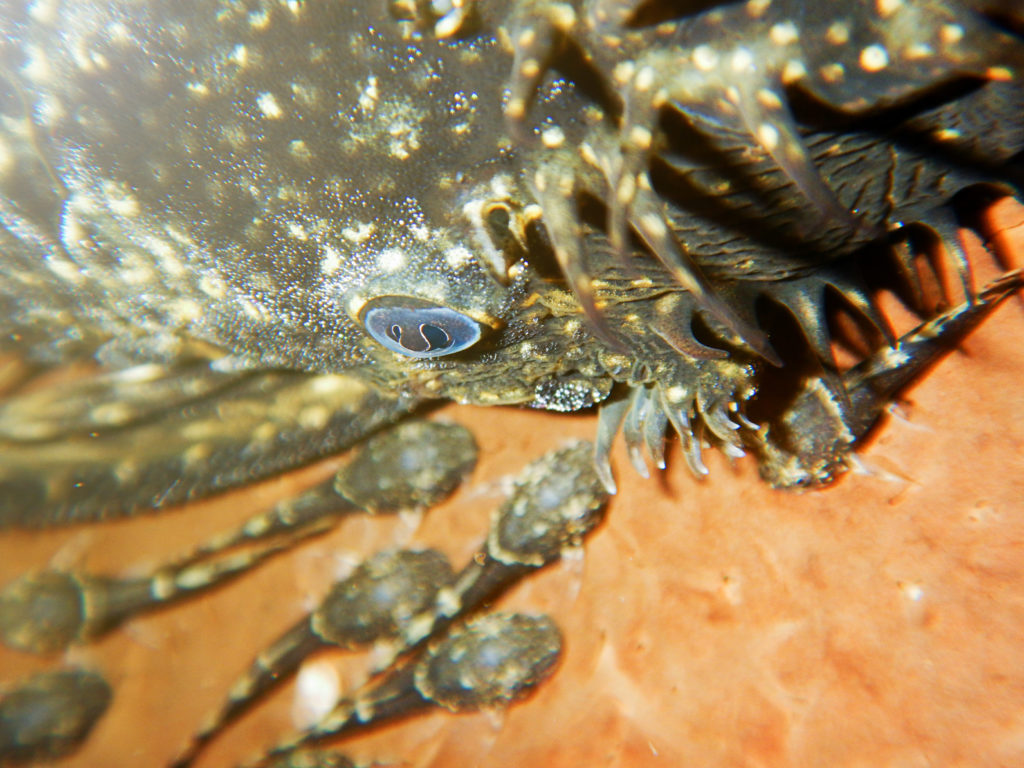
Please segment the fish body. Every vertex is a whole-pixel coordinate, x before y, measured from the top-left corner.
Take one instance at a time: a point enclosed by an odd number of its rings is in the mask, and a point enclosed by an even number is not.
[[[0,17],[0,348],[18,360],[3,372],[0,430],[0,526],[41,527],[137,515],[239,486],[351,445],[429,400],[572,411],[601,406],[595,462],[604,488],[614,487],[607,456],[620,429],[635,467],[665,463],[665,431],[678,433],[685,463],[704,475],[703,448],[718,445],[731,459],[752,451],[771,484],[802,487],[831,482],[896,392],[1022,285],[1017,271],[978,291],[956,232],[961,198],[1017,196],[1024,135],[1019,11],[1011,3],[923,0],[813,6],[794,0],[685,4],[601,0],[437,3],[117,0],[109,3],[43,1],[8,4]],[[833,295],[867,328],[859,364],[845,371],[834,359]],[[920,324],[899,336],[891,330],[878,295],[895,282]],[[921,297],[932,280],[940,283],[938,307]],[[792,317],[780,324],[766,304]]]

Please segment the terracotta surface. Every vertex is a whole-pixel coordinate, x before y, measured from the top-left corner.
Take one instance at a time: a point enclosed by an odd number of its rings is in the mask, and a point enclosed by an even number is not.
[[[559,672],[534,698],[503,715],[434,715],[386,728],[344,747],[355,758],[411,766],[881,766],[1024,766],[1024,422],[1024,302],[1013,300],[912,390],[860,457],[864,468],[828,490],[798,495],[766,489],[749,459],[731,466],[716,452],[706,456],[712,476],[702,483],[690,476],[673,448],[668,472],[646,481],[633,474],[619,445],[614,457],[621,488],[605,525],[588,542],[585,558],[539,575],[511,592],[501,607],[551,612],[565,632],[567,653]],[[452,406],[437,414],[472,427],[482,448],[481,464],[469,485],[415,528],[411,521],[355,519],[210,596],[138,620],[93,646],[75,648],[67,658],[105,670],[116,689],[114,705],[86,747],[62,766],[159,766],[169,759],[257,652],[323,594],[339,561],[407,541],[442,548],[459,565],[471,554],[501,493],[497,481],[570,436],[592,437],[594,418]],[[331,461],[284,479],[160,517],[44,535],[4,534],[0,541],[0,584],[28,568],[55,562],[111,571],[159,562],[331,471]],[[228,766],[287,734],[294,687],[287,685],[212,745],[201,766]],[[55,662],[2,650],[0,680],[10,680]],[[993,228],[1024,246],[1024,213],[1005,205]],[[358,682],[368,663],[364,657],[326,654],[348,686]]]

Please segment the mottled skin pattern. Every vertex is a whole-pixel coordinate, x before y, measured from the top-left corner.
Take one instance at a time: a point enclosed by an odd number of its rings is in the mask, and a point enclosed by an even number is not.
[[[163,506],[250,480],[351,442],[429,398],[574,410],[605,400],[616,383],[628,385],[605,408],[598,454],[604,454],[621,421],[635,464],[644,445],[659,464],[666,426],[679,432],[688,464],[699,473],[704,430],[732,456],[753,447],[773,483],[795,486],[830,480],[894,387],[880,391],[859,415],[832,366],[822,293],[833,286],[884,335],[887,326],[851,255],[870,240],[914,241],[914,229],[945,240],[971,299],[969,271],[949,238],[948,198],[972,183],[1009,195],[1015,178],[1004,163],[1021,150],[1019,44],[974,14],[971,2],[851,3],[848,17],[824,17],[793,2],[728,4],[707,14],[653,6],[665,24],[632,23],[637,3],[467,3],[436,19],[415,3],[33,3],[4,15],[0,248],[7,268],[0,289],[6,336],[35,365],[91,356],[118,373],[10,399],[0,424],[9,449],[0,468],[0,521],[23,524],[106,517]],[[782,363],[754,311],[764,296],[792,310],[821,365],[804,391],[821,391],[822,416],[802,421],[799,402],[781,417],[805,430],[786,442],[743,415],[767,365]],[[442,308],[480,330],[480,341],[448,357],[402,356],[372,335],[371,311],[398,302],[407,309]],[[800,114],[784,87],[801,88],[825,106]],[[409,329],[387,319],[381,327],[404,347]],[[915,29],[920,50],[896,51],[905,29]],[[724,25],[737,33],[709,51],[705,41]],[[923,332],[953,335],[955,312]],[[445,345],[464,332],[430,334],[416,343]],[[872,372],[899,359],[876,350]],[[829,429],[820,457],[811,425]],[[821,33],[835,49],[806,43]],[[1019,288],[1015,277],[992,302]]]

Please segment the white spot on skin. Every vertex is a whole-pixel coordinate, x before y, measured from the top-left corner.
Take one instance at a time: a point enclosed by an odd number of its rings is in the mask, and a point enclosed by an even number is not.
[[[666,237],[667,233],[667,228],[661,218],[657,214],[647,213],[642,216],[640,222],[646,232],[658,238]]]
[[[318,405],[312,405],[302,409],[298,415],[298,422],[305,428],[318,430],[324,428],[330,420],[331,412],[326,406]]]
[[[393,273],[403,268],[406,264],[406,258],[404,253],[397,249],[391,248],[383,251],[378,255],[377,264],[379,269],[387,273]]]
[[[93,408],[90,412],[91,419],[95,424],[108,425],[114,425],[123,423],[133,415],[133,410],[121,403],[108,403]]]
[[[309,106],[317,104],[318,100],[318,91],[314,88],[302,83],[292,82],[290,88],[294,99],[303,104]]]
[[[790,60],[784,65],[782,73],[782,82],[787,85],[795,82],[806,76],[807,72],[803,63],[798,60]]]
[[[173,580],[166,574],[157,574],[152,580],[150,586],[150,593],[154,599],[161,601],[169,598],[176,592]]]
[[[228,60],[243,68],[247,65],[249,60],[247,47],[243,44],[239,44],[234,47],[229,55]]]
[[[87,72],[92,71],[95,63],[94,58],[98,55],[86,49],[84,40],[78,40],[71,48],[71,56],[76,67],[81,70]]]
[[[520,75],[524,78],[531,80],[537,77],[541,71],[541,64],[536,58],[530,58],[523,61],[519,69]]]
[[[733,54],[730,62],[732,70],[737,73],[745,73],[753,70],[754,58],[750,50],[743,48],[739,48]]]
[[[836,22],[830,25],[826,33],[826,40],[833,45],[845,45],[849,40],[850,34],[848,26],[842,22]]]
[[[554,126],[544,130],[541,135],[541,139],[544,146],[550,149],[555,149],[562,146],[565,141],[565,134],[559,127]]]
[[[0,137],[0,176],[7,174],[13,168],[14,162],[14,155],[9,144]]]
[[[58,3],[53,0],[38,0],[29,6],[28,12],[32,19],[42,24],[49,25],[53,24],[56,20]]]
[[[268,9],[263,8],[249,13],[248,16],[248,22],[253,29],[264,29],[270,24],[270,14]]]
[[[492,193],[492,197],[497,198],[505,198],[510,196],[511,179],[507,176],[502,174],[494,177],[490,183],[490,188]]]
[[[162,270],[170,275],[180,277],[186,274],[186,267],[178,257],[178,253],[172,244],[154,236],[147,236],[141,238],[142,243],[146,250],[156,258]]]
[[[112,42],[121,43],[130,43],[131,37],[129,30],[123,23],[114,21],[108,24],[106,28],[106,34]]]
[[[309,162],[312,158],[312,154],[305,142],[302,140],[294,140],[289,143],[289,152],[294,158],[303,162]]]
[[[627,175],[622,178],[616,190],[616,200],[621,205],[627,205],[633,201],[636,193],[636,180],[634,175]]]
[[[199,288],[208,296],[215,299],[223,299],[226,295],[225,287],[222,280],[218,277],[210,275],[204,275],[200,280],[198,284]]]
[[[778,130],[770,124],[764,123],[759,126],[757,130],[757,136],[759,141],[768,152],[774,151],[777,147],[779,143],[780,137]]]
[[[625,61],[617,64],[614,68],[612,74],[613,82],[619,86],[625,86],[632,78],[635,71],[635,64],[630,61]]]
[[[963,39],[965,32],[964,28],[960,25],[954,24],[945,24],[940,31],[940,38],[944,45],[954,45]]]
[[[342,265],[342,256],[338,250],[329,245],[323,247],[323,257],[321,261],[321,272],[326,276],[334,275]]]
[[[880,17],[886,18],[894,13],[901,8],[903,4],[903,0],[876,0],[876,10]]]
[[[845,76],[845,68],[840,63],[831,63],[820,68],[819,72],[822,78],[829,83],[835,83],[841,81]]]
[[[718,55],[710,45],[699,45],[692,51],[692,59],[696,67],[702,71],[710,71],[717,66],[719,59]]]
[[[782,108],[782,102],[779,96],[773,91],[766,89],[759,89],[756,95],[757,100],[760,105],[767,109],[777,110]]]
[[[196,302],[189,299],[180,299],[173,302],[169,305],[171,311],[178,320],[183,323],[192,322],[202,317],[203,311],[201,306]]]
[[[402,118],[388,125],[387,132],[393,138],[389,143],[389,154],[398,159],[407,159],[412,153],[420,148],[419,134],[415,127]]]
[[[860,66],[867,72],[877,72],[887,67],[889,63],[888,53],[882,46],[875,44],[862,49],[859,59]]]
[[[374,224],[370,223],[361,222],[353,226],[346,227],[342,231],[342,236],[348,241],[355,244],[359,244],[364,242],[372,236],[376,228]]]
[[[125,460],[117,463],[114,467],[113,472],[118,481],[123,484],[127,484],[135,480],[139,474],[140,468],[137,463],[130,460]]]
[[[904,58],[908,61],[914,61],[930,57],[934,55],[934,51],[932,47],[925,43],[916,42],[907,46],[904,52]]]
[[[760,18],[770,6],[772,0],[748,0],[746,7],[747,13],[753,18]]]
[[[664,391],[668,402],[674,405],[680,405],[687,401],[689,397],[688,392],[685,388],[678,386],[673,386]]]
[[[181,456],[183,464],[187,467],[197,466],[206,460],[211,455],[212,451],[209,445],[205,443],[196,443],[184,451]],[[202,430],[203,424],[199,423],[197,426]]]
[[[257,427],[250,435],[250,443],[254,445],[264,445],[269,444],[278,437],[279,431],[277,426],[270,422],[265,422]]]
[[[634,82],[634,89],[640,92],[647,92],[653,85],[656,78],[656,74],[654,68],[649,66],[645,66],[638,72]]]
[[[261,92],[257,99],[257,106],[266,118],[271,119],[278,119],[283,116],[283,112],[273,94],[269,92]]]
[[[795,25],[791,22],[783,22],[772,26],[769,35],[772,42],[779,47],[790,45],[799,39],[799,32]]]
[[[463,268],[473,262],[473,255],[471,251],[463,246],[455,246],[446,250],[444,255],[446,263],[453,269],[458,270]]]
[[[112,214],[133,218],[139,215],[141,209],[138,200],[130,193],[124,190],[120,189],[115,185],[111,183],[104,184],[104,193],[108,207]]]
[[[263,309],[253,301],[246,299],[242,299],[240,303],[243,312],[247,318],[259,322],[265,321],[267,316]]]
[[[720,589],[720,594],[727,604],[732,605],[738,605],[742,604],[742,593],[740,580],[737,576],[730,574],[723,574]]]
[[[528,48],[532,46],[536,38],[536,34],[535,30],[531,28],[527,28],[521,32],[516,41],[517,48]]]
[[[559,3],[552,6],[548,11],[548,17],[553,26],[561,32],[567,32],[576,24],[576,14],[572,7],[566,3]]]
[[[31,45],[25,47],[26,55],[26,62],[21,69],[26,78],[37,83],[46,83],[52,78],[53,74],[47,55],[39,46]]]
[[[66,111],[61,101],[55,97],[49,96],[43,96],[40,99],[36,109],[36,115],[38,124],[43,127],[52,127],[66,115]]]
[[[358,101],[359,108],[365,112],[373,112],[379,98],[378,80],[374,75],[368,78],[367,83],[360,95]]]
[[[646,149],[650,148],[652,142],[653,136],[651,132],[648,128],[641,126],[633,126],[629,132],[629,138],[631,143],[638,149]]]

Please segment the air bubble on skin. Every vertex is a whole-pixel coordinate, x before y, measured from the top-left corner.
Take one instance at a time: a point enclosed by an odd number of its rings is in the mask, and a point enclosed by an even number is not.
[[[568,576],[564,593],[564,598],[569,605],[575,604],[582,590],[585,564],[585,550],[583,546],[572,546],[566,548],[562,551],[559,566]]]
[[[339,676],[334,666],[325,660],[304,664],[297,674],[294,698],[291,713],[292,722],[295,728],[304,730],[312,727],[326,716],[333,708],[341,695],[341,684]]]
[[[399,511],[397,516],[401,524],[395,531],[394,542],[393,546],[400,547],[408,546],[411,541],[422,525],[424,517],[424,511],[421,509],[408,509]]]

